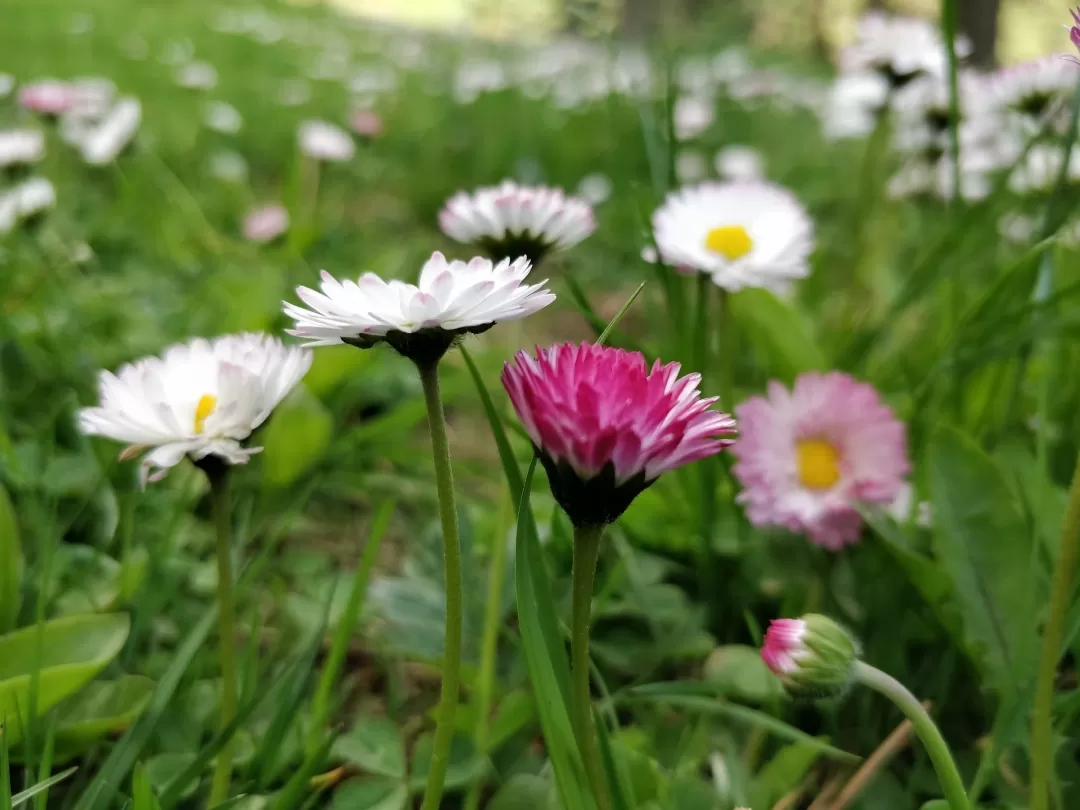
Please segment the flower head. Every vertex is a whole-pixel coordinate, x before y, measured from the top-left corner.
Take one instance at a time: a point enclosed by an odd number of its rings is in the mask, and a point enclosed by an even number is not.
[[[383,128],[383,121],[380,115],[372,109],[357,109],[350,115],[350,125],[352,129],[356,134],[366,138],[374,138],[382,134]]]
[[[85,161],[91,165],[105,165],[114,161],[133,140],[141,122],[142,109],[139,100],[127,97],[119,100],[108,112],[96,126],[86,130],[79,139],[77,145]]]
[[[355,153],[355,143],[346,131],[328,122],[316,120],[302,122],[298,131],[298,138],[301,151],[309,158],[320,161],[343,162],[350,160]]]
[[[996,72],[989,81],[989,90],[994,101],[1002,107],[1016,112],[1031,119],[1040,120],[1065,103],[1065,99],[1076,80],[1076,68],[1066,60],[1053,56],[1046,56],[1004,68]]]
[[[30,129],[13,129],[0,132],[0,169],[14,165],[34,163],[40,160],[45,154],[45,136],[41,131]]]
[[[859,647],[851,635],[827,616],[808,614],[799,619],[780,619],[772,621],[766,633],[761,653],[763,660],[772,672],[782,679],[790,691],[818,696],[830,696],[842,693],[851,682],[854,666],[859,657]]]
[[[144,358],[122,367],[116,374],[103,370],[99,383],[100,406],[80,409],[78,422],[83,433],[128,443],[120,458],[127,459],[148,448],[141,465],[141,481],[160,479],[186,455],[197,461],[213,455],[230,464],[242,464],[262,448],[245,447],[241,444],[270,414],[275,406],[289,393],[310,367],[312,356],[308,350],[286,346],[274,337],[249,333],[210,339],[199,338],[169,347],[161,356]]]
[[[842,68],[846,71],[873,69],[888,79],[892,87],[900,87],[918,76],[926,74],[939,75],[947,70],[944,44],[938,26],[930,20],[917,17],[895,16],[879,12],[868,12],[859,20],[854,41],[842,50],[840,57]],[[971,52],[971,43],[961,36],[955,43],[958,56],[964,56]]]
[[[562,190],[544,187],[525,187],[508,180],[498,186],[479,188],[471,194],[460,192],[449,199],[439,215],[439,224],[442,231],[458,242],[480,246],[494,259],[513,258],[525,255],[535,265],[550,251],[567,249],[584,240],[596,227],[592,207],[581,198],[566,195]]]
[[[642,354],[594,345],[565,343],[537,351],[536,357],[523,350],[503,368],[502,383],[546,470],[554,495],[576,526],[610,523],[623,513],[637,495],[665,472],[717,453],[732,442],[736,422],[727,414],[710,409],[716,398],[702,398],[698,390],[700,374],[679,377],[680,364],[655,362],[650,371]]]
[[[760,153],[752,147],[739,145],[732,145],[719,150],[714,159],[714,166],[719,176],[726,180],[737,181],[752,181],[764,179],[765,174],[764,160]]]
[[[530,285],[523,283],[531,270],[530,261],[523,257],[511,262],[508,258],[496,264],[482,257],[464,261],[449,261],[438,251],[423,265],[417,285],[395,280],[386,281],[370,272],[355,281],[340,282],[324,271],[321,276],[321,292],[300,286],[296,292],[308,308],[286,303],[284,312],[297,323],[289,333],[305,339],[313,346],[347,343],[364,347],[384,341],[403,354],[417,361],[437,360],[450,346],[456,335],[467,332],[482,333],[496,322],[524,318],[553,302],[555,296],[544,287],[545,281]]]
[[[279,203],[272,203],[252,209],[245,217],[243,223],[243,233],[246,240],[258,243],[264,243],[272,241],[286,232],[289,226],[289,215],[287,209]]]
[[[740,440],[732,450],[738,459],[732,470],[744,488],[738,499],[745,504],[748,518],[754,525],[781,527],[806,533],[811,541],[834,551],[859,539],[862,523],[857,507],[861,504],[889,506],[898,494],[909,470],[904,426],[881,400],[875,388],[839,372],[822,373],[811,372],[800,375],[791,391],[776,381],[769,384],[767,397],[753,397],[735,409],[740,426]]]
[[[21,86],[18,96],[18,104],[29,111],[45,115],[55,116],[67,111],[76,101],[77,95],[74,88],[70,83],[47,79]]]
[[[774,183],[752,182],[709,182],[672,192],[653,216],[653,228],[657,246],[664,261],[672,265],[691,268],[710,274],[715,284],[727,290],[736,291],[745,287],[763,287],[779,293],[785,293],[792,282],[809,274],[808,258],[813,246],[813,226],[804,208],[790,191]]]

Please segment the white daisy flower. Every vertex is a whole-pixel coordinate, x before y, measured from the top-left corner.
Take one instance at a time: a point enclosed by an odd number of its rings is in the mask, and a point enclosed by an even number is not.
[[[1015,167],[1009,177],[1009,186],[1012,191],[1021,194],[1048,190],[1054,186],[1061,169],[1062,149],[1055,144],[1039,144],[1032,147],[1021,162]],[[1074,181],[1080,178],[1080,149],[1074,146],[1069,159],[1067,179]]]
[[[652,223],[656,244],[665,263],[710,274],[717,286],[734,292],[744,287],[764,287],[780,294],[786,293],[792,281],[810,273],[808,259],[813,247],[813,225],[804,207],[789,190],[775,184],[759,182],[709,182],[673,191],[653,214]]]
[[[751,147],[739,145],[731,145],[718,151],[714,159],[714,166],[717,173],[722,179],[734,181],[750,181],[763,179],[765,175],[764,161],[760,153]]]
[[[595,230],[596,224],[591,206],[582,198],[567,195],[560,189],[538,186],[522,186],[508,179],[498,186],[478,188],[471,193],[459,192],[449,199],[438,217],[442,232],[459,242],[480,246],[495,259],[526,257],[535,265],[550,251],[567,249],[581,242]]]
[[[141,122],[142,107],[136,98],[127,97],[119,100],[106,115],[97,126],[85,133],[77,145],[85,162],[91,165],[104,165],[113,162],[133,140]]]
[[[56,203],[56,193],[53,184],[47,179],[38,177],[26,180],[19,184],[8,192],[13,199],[18,220],[26,220],[52,209]]]
[[[176,83],[182,87],[191,89],[206,90],[212,89],[217,85],[218,77],[216,69],[208,63],[199,61],[186,63],[176,73]]]
[[[0,168],[37,162],[45,155],[45,139],[43,131],[29,129],[14,129],[0,132]]]
[[[676,178],[682,183],[692,183],[703,179],[707,173],[707,161],[700,152],[686,149],[682,149],[676,154],[675,169]]]
[[[347,132],[333,124],[319,120],[309,120],[301,123],[298,132],[298,138],[301,151],[310,158],[321,161],[342,162],[350,160],[355,152],[355,143]]]
[[[270,336],[248,333],[212,339],[199,338],[169,347],[161,356],[144,358],[120,368],[116,374],[103,370],[99,382],[100,406],[80,409],[78,422],[83,433],[128,443],[120,458],[128,459],[149,448],[141,463],[141,481],[158,480],[187,455],[195,462],[213,455],[230,464],[242,464],[262,448],[246,447],[242,444],[302,378],[311,365],[312,353],[299,347],[290,347]]]
[[[397,280],[386,281],[370,272],[355,281],[340,282],[323,270],[319,292],[306,287],[297,287],[297,294],[308,308],[285,302],[285,314],[297,322],[289,333],[306,340],[308,347],[346,343],[366,348],[384,340],[398,351],[416,361],[434,351],[436,360],[450,345],[455,334],[485,331],[496,322],[524,318],[553,302],[555,296],[545,288],[545,281],[530,285],[523,283],[532,268],[526,257],[494,263],[485,258],[448,262],[441,253],[435,252],[422,268],[417,286]]]
[[[706,131],[713,122],[715,115],[714,106],[710,100],[697,96],[681,96],[676,100],[673,110],[673,121],[675,137],[680,141],[692,139]]]
[[[1058,56],[1048,56],[1001,69],[994,74],[989,83],[989,93],[999,105],[1039,120],[1056,107],[1076,84],[1076,65]]]
[[[212,101],[207,104],[204,110],[204,122],[208,128],[223,134],[236,134],[241,130],[243,123],[242,115],[233,105],[223,101]]]
[[[895,16],[879,12],[869,12],[859,20],[854,41],[841,51],[840,60],[843,70],[859,70],[872,69],[887,78],[893,87],[899,87],[921,74],[941,75],[946,72],[947,66],[944,43],[936,23],[924,18]],[[959,37],[956,41],[957,56],[963,56],[970,52],[970,42]]]
[[[863,71],[840,75],[833,83],[819,112],[825,137],[832,140],[864,137],[872,132],[876,125],[878,112],[886,103],[889,91],[887,80],[877,73]]]

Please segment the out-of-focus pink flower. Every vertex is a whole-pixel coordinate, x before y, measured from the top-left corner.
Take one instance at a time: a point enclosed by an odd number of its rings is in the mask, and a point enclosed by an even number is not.
[[[806,622],[800,619],[777,619],[771,621],[765,636],[761,652],[761,657],[770,670],[775,674],[782,677],[796,670],[800,659],[809,653],[803,641],[806,631]]]
[[[856,507],[860,504],[890,506],[902,488],[909,469],[904,425],[882,401],[874,388],[841,372],[811,373],[800,375],[791,391],[776,381],[769,384],[767,397],[753,397],[736,408],[741,438],[732,451],[739,459],[732,469],[744,488],[737,499],[746,505],[748,519],[757,526],[775,526],[806,534],[814,542],[833,551],[859,540],[862,522]]]
[[[1075,47],[1080,51],[1080,7],[1070,11],[1073,22],[1071,26],[1067,25],[1065,26],[1069,31],[1070,40]],[[1067,57],[1072,61],[1076,62],[1075,57]]]
[[[350,124],[353,131],[358,135],[369,138],[373,138],[382,134],[383,128],[383,120],[375,111],[368,109],[358,109],[353,112],[350,117]]]
[[[260,243],[270,242],[285,233],[289,226],[289,215],[287,209],[279,203],[271,203],[252,209],[245,217],[243,223],[243,232],[244,238],[250,241]]]
[[[553,494],[575,525],[607,524],[622,514],[636,496],[665,472],[717,453],[734,441],[735,421],[728,414],[710,409],[716,398],[702,398],[698,389],[700,374],[679,377],[680,364],[655,362],[650,371],[642,354],[588,344],[565,343],[538,350],[535,357],[523,350],[503,369],[502,382],[547,471]]]
[[[77,102],[77,94],[75,88],[69,83],[56,80],[46,79],[23,86],[19,91],[18,100],[20,106],[30,111],[46,115],[58,115],[65,112]]]

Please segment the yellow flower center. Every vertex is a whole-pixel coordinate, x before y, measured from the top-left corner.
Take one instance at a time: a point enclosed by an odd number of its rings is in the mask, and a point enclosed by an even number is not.
[[[749,253],[753,246],[753,242],[743,225],[729,225],[715,228],[709,231],[705,239],[706,249],[719,254],[732,261],[739,259]]]
[[[805,486],[815,489],[827,489],[833,486],[840,478],[839,461],[839,455],[837,451],[830,443],[819,440],[805,440],[797,442],[797,461],[799,478]]]
[[[204,394],[200,398],[196,406],[194,420],[194,433],[201,434],[204,430],[206,420],[215,409],[217,401],[217,397],[210,394]]]

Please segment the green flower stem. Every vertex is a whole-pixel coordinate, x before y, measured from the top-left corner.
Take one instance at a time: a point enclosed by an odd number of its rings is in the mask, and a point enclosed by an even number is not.
[[[217,581],[219,612],[219,654],[222,684],[219,729],[224,730],[233,722],[237,709],[234,596],[231,557],[231,520],[229,478],[227,469],[223,464],[212,471],[208,464],[206,469],[210,484],[211,506],[216,527]],[[233,757],[232,739],[220,749],[216,760],[208,806],[213,807],[224,802],[229,796]]]
[[[1080,555],[1080,457],[1078,457],[1069,493],[1051,588],[1049,611],[1043,637],[1043,644],[1036,686],[1032,728],[1031,753],[1031,810],[1046,810],[1053,767],[1052,712],[1055,679],[1060,656],[1063,631],[1073,589],[1073,580]]]
[[[734,367],[737,355],[735,322],[731,304],[731,292],[719,287],[719,313],[720,343],[718,355],[719,371],[719,387],[720,407],[728,413],[733,413],[735,405],[734,396]]]
[[[611,803],[601,762],[592,712],[590,685],[589,646],[591,605],[596,567],[604,525],[575,527],[573,554],[571,637],[572,661],[573,724],[587,775],[599,810],[610,810]]]
[[[454,722],[458,703],[462,644],[462,588],[461,557],[456,508],[445,417],[440,394],[438,360],[418,365],[426,405],[431,436],[443,539],[446,601],[446,620],[442,686],[429,772],[421,810],[437,810],[441,802],[455,727]]]
[[[970,810],[970,804],[960,775],[948,746],[934,722],[915,696],[896,679],[860,660],[854,666],[854,676],[856,681],[889,698],[903,713],[911,723],[929,755],[937,774],[947,801],[951,810]]]

